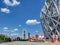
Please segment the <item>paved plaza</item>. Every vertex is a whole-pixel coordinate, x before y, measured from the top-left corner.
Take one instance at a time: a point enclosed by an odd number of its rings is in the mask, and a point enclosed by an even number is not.
[[[60,45],[59,41],[58,43],[53,44],[49,42],[45,43],[43,42],[27,42],[29,41],[24,42],[20,41],[15,41],[17,42],[14,42],[2,43],[0,45]]]

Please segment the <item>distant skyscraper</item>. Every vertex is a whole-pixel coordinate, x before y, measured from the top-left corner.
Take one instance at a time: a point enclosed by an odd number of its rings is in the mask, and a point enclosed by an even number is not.
[[[26,33],[25,29],[23,33],[24,39],[26,39]]]
[[[47,37],[52,38],[52,35],[55,34],[56,34],[60,36],[60,0],[46,0],[44,5],[41,11],[41,15],[40,15],[42,27],[44,32],[44,35]]]
[[[30,33],[28,33],[28,39],[30,39]]]

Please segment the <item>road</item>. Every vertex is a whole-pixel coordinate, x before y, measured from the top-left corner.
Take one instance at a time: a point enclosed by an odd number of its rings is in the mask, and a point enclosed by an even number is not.
[[[2,43],[0,45],[60,45],[60,43],[59,42],[54,44],[53,44],[49,42],[45,43],[41,42],[29,42],[25,41],[27,42],[17,41],[16,42],[12,42]]]

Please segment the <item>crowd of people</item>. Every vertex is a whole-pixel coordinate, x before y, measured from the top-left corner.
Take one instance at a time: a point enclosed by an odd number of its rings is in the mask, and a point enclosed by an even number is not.
[[[31,42],[38,41],[42,41],[46,43],[48,42],[46,41],[51,41],[49,42],[54,43],[58,42],[58,35],[52,35],[52,39],[48,40],[44,35],[42,36],[38,36],[40,35],[36,34],[35,37],[31,37],[29,41]]]

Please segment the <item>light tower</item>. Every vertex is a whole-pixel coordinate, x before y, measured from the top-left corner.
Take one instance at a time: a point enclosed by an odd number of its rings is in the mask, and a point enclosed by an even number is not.
[[[26,31],[24,29],[23,36],[25,40],[26,38]]]
[[[60,36],[60,0],[46,0],[44,5],[42,9],[40,14],[41,22],[44,33],[45,36],[51,39],[52,39],[52,35],[56,34]]]

